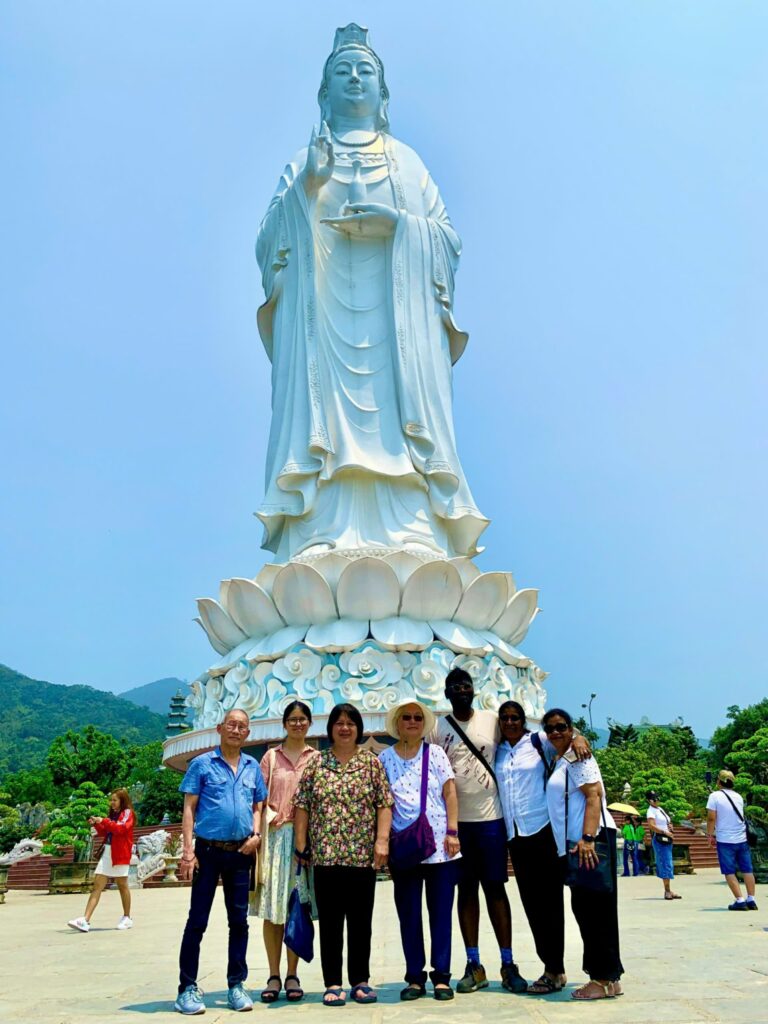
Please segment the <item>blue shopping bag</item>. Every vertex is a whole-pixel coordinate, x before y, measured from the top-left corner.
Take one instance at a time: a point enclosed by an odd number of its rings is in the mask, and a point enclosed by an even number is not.
[[[308,963],[312,961],[314,956],[314,924],[312,920],[311,904],[309,897],[305,903],[301,901],[298,880],[302,869],[300,864],[296,872],[297,880],[289,898],[288,911],[284,934],[284,942],[287,948],[293,952],[302,960]]]

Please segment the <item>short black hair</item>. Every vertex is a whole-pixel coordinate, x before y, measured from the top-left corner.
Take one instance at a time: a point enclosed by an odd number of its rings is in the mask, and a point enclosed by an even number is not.
[[[512,700],[508,700],[499,705],[498,712],[499,718],[504,710],[510,708],[517,712],[520,716],[523,729],[527,731],[527,720],[525,710],[519,702]]]
[[[294,700],[285,707],[282,718],[283,725],[285,725],[292,712],[295,710],[299,710],[308,718],[310,723],[312,722],[312,713],[310,707],[305,703],[299,700]]]
[[[447,690],[454,685],[461,683],[468,683],[474,690],[474,684],[472,678],[466,670],[460,667],[455,667],[447,675],[445,681],[445,689]]]
[[[572,727],[573,723],[572,716],[566,710],[559,708],[552,708],[545,713],[541,720],[542,726],[546,725],[552,717],[560,717],[564,719],[568,727]]]
[[[364,728],[362,717],[358,709],[351,704],[347,703],[334,705],[328,716],[327,725],[327,735],[330,742],[333,743],[333,728],[338,721],[342,714],[346,714],[352,721],[356,728],[357,732],[356,742],[359,743],[363,740]]]

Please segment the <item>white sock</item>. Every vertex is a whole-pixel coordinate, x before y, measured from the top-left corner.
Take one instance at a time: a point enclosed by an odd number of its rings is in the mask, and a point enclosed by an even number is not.
[[[747,902],[756,902],[755,897],[754,895],[748,895],[747,898]]]
[[[738,904],[740,903],[744,903],[745,901],[744,897],[740,896],[738,897],[737,897],[735,902]]]

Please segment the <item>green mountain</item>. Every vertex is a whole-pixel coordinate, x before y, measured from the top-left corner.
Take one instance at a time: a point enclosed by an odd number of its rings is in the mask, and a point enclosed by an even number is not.
[[[183,680],[173,677],[158,680],[121,692],[118,696],[122,699],[144,707],[165,717],[168,715],[170,699],[180,690],[186,696],[189,691],[188,684]]]
[[[164,738],[165,717],[107,692],[82,685],[59,685],[30,678],[0,664],[0,773],[43,765],[49,745],[53,738],[67,731],[91,724],[125,742],[141,744]]]

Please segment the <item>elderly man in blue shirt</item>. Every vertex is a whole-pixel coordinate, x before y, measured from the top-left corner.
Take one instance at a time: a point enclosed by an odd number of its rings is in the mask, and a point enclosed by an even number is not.
[[[247,976],[248,904],[251,872],[261,839],[260,830],[262,806],[267,794],[257,758],[241,752],[250,732],[249,716],[243,709],[230,709],[217,729],[221,740],[219,748],[192,759],[179,789],[185,794],[182,823],[183,851],[179,872],[181,879],[193,878],[189,915],[181,944],[179,994],[174,1008],[186,1015],[205,1013],[203,994],[197,985],[200,945],[205,932],[219,879],[222,883],[229,924],[229,949],[227,975],[229,1008],[240,1011],[252,1010],[253,1002],[243,986]]]

